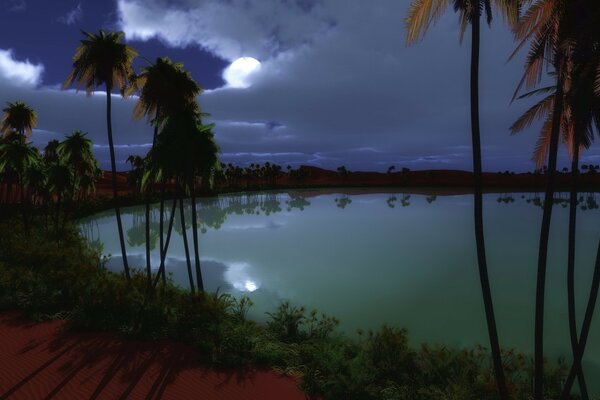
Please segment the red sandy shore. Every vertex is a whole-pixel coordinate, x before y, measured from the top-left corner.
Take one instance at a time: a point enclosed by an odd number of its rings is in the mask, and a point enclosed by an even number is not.
[[[123,341],[117,334],[105,333],[77,333],[64,331],[65,322],[58,320],[40,323],[33,322],[18,312],[1,312],[0,317],[0,399],[30,400],[45,399],[147,399],[179,399],[227,400],[231,399],[284,400],[301,400],[306,398],[292,379],[280,376],[273,372],[257,370],[220,372],[199,364],[196,350],[186,346],[170,342],[155,342]]]

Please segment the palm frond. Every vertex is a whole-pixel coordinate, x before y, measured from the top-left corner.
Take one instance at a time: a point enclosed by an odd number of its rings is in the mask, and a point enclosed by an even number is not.
[[[504,21],[511,27],[515,27],[519,21],[520,14],[521,2],[517,0],[494,0],[494,4],[496,9],[500,11]]]
[[[536,89],[523,94],[522,95],[518,97],[518,99],[522,99],[541,94],[546,94],[551,92],[555,92],[556,88],[556,86],[552,85],[541,88]]]
[[[537,0],[534,4],[530,6],[524,14],[519,18],[519,22],[514,26],[513,31],[515,37],[518,41],[527,40],[534,35],[537,30],[549,20],[556,11],[556,5],[554,0]]]
[[[600,62],[598,62],[598,65],[596,71],[596,75],[594,85],[594,87],[596,95],[600,96]]]
[[[526,111],[522,116],[517,119],[510,128],[511,134],[515,134],[520,132],[524,129],[530,126],[534,121],[544,117],[550,115],[552,110],[554,106],[554,102],[555,94],[551,94],[537,103]]]
[[[546,163],[549,151],[550,141],[552,129],[552,117],[553,116],[549,115],[543,125],[538,139],[535,148],[532,159],[535,163],[537,168],[543,167]]]
[[[488,25],[492,25],[491,24],[493,17],[491,5],[490,0],[484,0],[485,15],[486,21]]]
[[[407,33],[407,44],[412,44],[422,39],[431,24],[437,22],[447,7],[450,0],[414,0],[409,7],[407,19],[406,17],[405,22]]]

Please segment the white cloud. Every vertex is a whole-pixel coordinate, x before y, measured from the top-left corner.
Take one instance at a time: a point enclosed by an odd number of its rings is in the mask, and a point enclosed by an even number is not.
[[[82,10],[81,3],[79,3],[76,7],[63,16],[58,19],[58,21],[67,25],[72,25],[81,20],[83,16],[83,12]]]
[[[257,1],[235,0],[225,1],[181,0],[173,2],[162,0],[118,0],[119,24],[128,37],[141,40],[159,38],[172,46],[183,47],[190,45],[198,45],[226,60],[232,61],[240,57],[249,56],[262,59],[313,40],[326,32],[331,19],[322,13],[318,4],[311,8],[306,7],[307,2],[283,2],[279,0],[263,0]]]
[[[13,51],[12,49],[5,50],[0,48],[0,81],[10,86],[33,87],[37,86],[41,81],[41,77],[45,67],[41,64],[32,64],[29,60],[19,61],[14,58]]]

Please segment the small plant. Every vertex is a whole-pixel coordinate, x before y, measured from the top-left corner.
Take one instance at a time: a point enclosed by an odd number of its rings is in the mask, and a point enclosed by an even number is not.
[[[307,328],[307,337],[312,338],[325,339],[331,335],[339,324],[339,320],[333,317],[328,316],[323,313],[319,314],[319,312],[315,309],[313,309],[305,320],[305,324]]]
[[[232,311],[233,315],[241,321],[245,321],[249,310],[254,304],[250,298],[246,296],[242,296],[239,300],[233,298]]]
[[[302,337],[300,327],[304,320],[306,319],[304,307],[299,307],[291,306],[289,302],[285,301],[278,308],[274,313],[266,313],[270,318],[267,324],[269,331],[273,333],[277,338],[285,342],[292,342],[300,340]]]

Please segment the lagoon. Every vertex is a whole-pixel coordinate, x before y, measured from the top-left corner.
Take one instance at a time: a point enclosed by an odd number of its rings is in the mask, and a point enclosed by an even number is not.
[[[376,329],[385,323],[407,328],[413,345],[431,341],[454,347],[468,347],[488,343],[476,258],[472,195],[421,195],[381,190],[377,192],[342,189],[231,194],[199,201],[200,251],[206,290],[227,292],[237,297],[247,295],[255,302],[249,316],[260,321],[282,301],[317,309],[341,320],[340,330],[352,336],[359,329]],[[484,219],[489,271],[501,345],[532,354],[537,252],[542,211],[538,203],[542,193],[484,194]],[[563,200],[554,209],[551,233],[546,295],[545,351],[552,361],[563,356],[570,359],[567,312],[566,281],[568,206]],[[576,275],[578,322],[582,320],[589,290],[600,232],[599,217],[594,195],[584,194],[578,213]],[[108,211],[80,220],[82,231],[106,255],[113,254],[106,266],[120,272],[118,236],[113,212]],[[122,209],[131,265],[144,269],[144,205]],[[600,317],[598,309],[591,330],[584,363],[590,389],[600,393],[600,367]],[[175,283],[188,287],[178,211],[166,265]],[[152,257],[153,268],[158,269],[158,207],[157,203],[152,207],[154,246]],[[167,201],[165,207],[168,219],[171,203]],[[187,223],[191,213],[187,202]],[[190,226],[187,234],[191,244]]]

